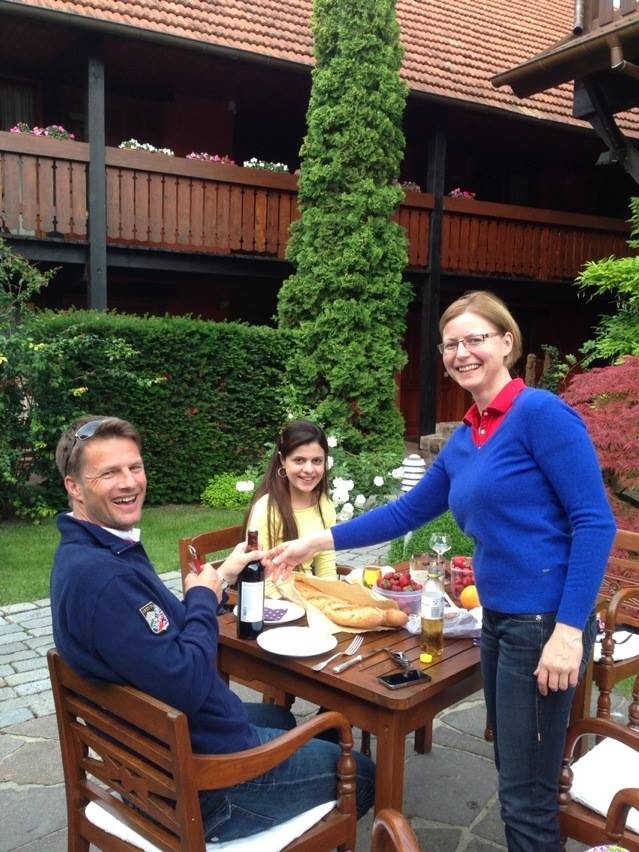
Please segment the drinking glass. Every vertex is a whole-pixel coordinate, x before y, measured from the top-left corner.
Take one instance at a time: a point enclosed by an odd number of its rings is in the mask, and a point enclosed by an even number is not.
[[[368,588],[372,588],[376,586],[378,578],[381,576],[381,566],[368,565],[364,567],[363,574],[363,584]]]
[[[426,581],[428,573],[428,569],[431,559],[427,553],[415,553],[410,556],[410,567],[409,569],[411,577],[423,584]]]
[[[450,537],[444,533],[434,533],[430,535],[429,544],[430,548],[441,558],[447,551],[451,549]]]

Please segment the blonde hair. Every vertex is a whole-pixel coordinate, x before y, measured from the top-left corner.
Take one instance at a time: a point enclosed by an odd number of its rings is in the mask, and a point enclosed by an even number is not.
[[[481,316],[493,325],[501,332],[508,332],[512,335],[513,341],[512,351],[504,358],[504,365],[510,370],[521,357],[523,350],[523,344],[521,331],[517,323],[504,302],[494,294],[488,291],[469,291],[446,308],[439,321],[439,330],[441,336],[446,325],[452,320],[466,312],[472,312]]]

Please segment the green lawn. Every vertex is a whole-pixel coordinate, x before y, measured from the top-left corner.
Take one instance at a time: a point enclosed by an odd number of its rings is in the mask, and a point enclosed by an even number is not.
[[[0,605],[41,599],[49,597],[49,576],[54,552],[59,539],[55,519],[51,519],[39,525],[17,521],[0,523]],[[143,542],[152,562],[160,573],[178,569],[178,539],[184,536],[236,524],[242,520],[243,514],[242,510],[215,510],[199,505],[170,505],[161,507],[152,507],[145,509],[141,525]]]

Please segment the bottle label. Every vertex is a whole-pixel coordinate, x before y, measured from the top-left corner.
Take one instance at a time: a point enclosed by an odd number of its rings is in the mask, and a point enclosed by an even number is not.
[[[444,616],[444,598],[440,597],[441,598],[433,598],[429,600],[422,600],[421,613],[422,618],[430,620],[442,619]]]
[[[239,615],[241,621],[248,622],[261,622],[263,619],[264,597],[264,582],[258,582],[256,583],[243,583],[241,590],[241,607]]]

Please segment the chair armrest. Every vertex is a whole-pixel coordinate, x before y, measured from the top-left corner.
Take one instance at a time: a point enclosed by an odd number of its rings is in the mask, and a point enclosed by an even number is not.
[[[606,630],[614,631],[617,623],[617,612],[624,600],[630,597],[635,597],[639,599],[639,586],[630,586],[619,589],[610,599],[606,607],[605,620]]]
[[[376,815],[373,826],[371,852],[385,852],[385,850],[402,850],[402,852],[419,852],[419,845],[407,819],[399,812],[391,808],[384,808]]]
[[[634,807],[639,810],[639,788],[623,788],[617,792],[613,798],[609,808],[606,820],[606,833],[614,840],[622,843],[625,826],[629,810]]]
[[[199,789],[217,789],[241,783],[262,774],[285,760],[304,744],[321,732],[335,728],[339,729],[342,758],[352,759],[353,738],[350,724],[343,714],[333,711],[320,714],[266,744],[239,752],[219,755],[193,755],[194,785]]]
[[[588,717],[570,725],[567,734],[564,754],[564,758],[571,758],[576,744],[582,737],[591,734],[600,737],[610,737],[621,742],[639,752],[639,732],[608,719]]]

